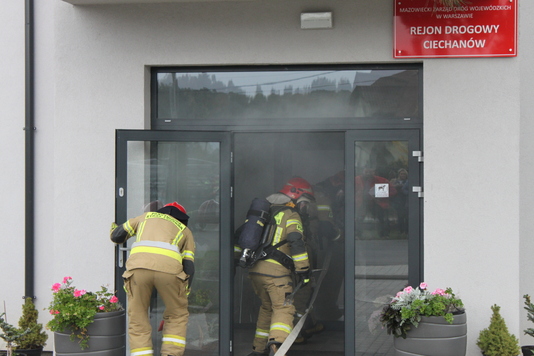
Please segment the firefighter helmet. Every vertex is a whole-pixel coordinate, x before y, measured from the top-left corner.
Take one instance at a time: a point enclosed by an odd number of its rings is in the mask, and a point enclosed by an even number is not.
[[[177,203],[178,202],[171,202],[173,203],[169,203],[164,206],[167,207],[172,206],[177,208],[182,212],[185,214],[187,214],[186,210],[182,205]]]
[[[314,194],[310,183],[304,179],[300,177],[291,178],[279,192],[284,194],[291,198],[291,199],[296,201],[298,199],[302,196],[306,197],[313,200],[314,198]]]

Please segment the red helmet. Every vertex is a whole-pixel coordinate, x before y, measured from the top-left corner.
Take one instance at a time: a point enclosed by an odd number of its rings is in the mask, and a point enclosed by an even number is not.
[[[186,209],[181,205],[176,202],[171,202],[173,203],[169,203],[165,205],[165,207],[172,206],[177,208],[182,212],[185,214],[187,214]]]
[[[300,177],[291,178],[279,192],[285,194],[293,200],[297,200],[299,198],[303,195],[309,198],[314,199],[314,194],[312,188],[309,182],[304,179]]]

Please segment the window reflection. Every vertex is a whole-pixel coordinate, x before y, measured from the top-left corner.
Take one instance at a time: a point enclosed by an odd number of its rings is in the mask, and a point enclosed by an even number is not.
[[[193,119],[198,120],[219,119],[302,118],[347,117],[415,117],[418,113],[418,70],[334,70],[330,71],[267,71],[245,72],[163,72],[157,73],[157,119]]]
[[[193,351],[197,355],[217,355],[219,347],[219,252],[220,231],[219,222],[220,160],[220,144],[216,142],[159,142],[157,152],[158,162],[156,180],[158,184],[158,193],[162,200],[167,201],[175,199],[182,201],[190,216],[189,227],[193,233],[196,247],[195,256],[195,276],[192,291],[188,298],[189,304],[188,309],[190,314],[188,324],[186,354]]]
[[[408,141],[355,141],[355,249],[356,331],[355,344],[358,354],[381,355],[394,355],[393,339],[382,327],[379,320],[380,313],[385,304],[401,289],[407,284],[408,272]]]
[[[190,218],[188,226],[193,233],[196,245],[195,258],[195,274],[193,287],[188,299],[189,318],[188,322],[186,354],[209,356],[218,355],[219,345],[219,254],[220,229],[219,225],[220,171],[220,142],[160,142],[130,142],[128,148],[128,216],[137,216],[142,211],[154,211],[169,202],[178,201],[185,207]],[[162,333],[160,327],[165,307],[158,293],[154,292],[151,300],[150,313],[154,354],[160,354]],[[135,240],[129,239],[129,248]]]

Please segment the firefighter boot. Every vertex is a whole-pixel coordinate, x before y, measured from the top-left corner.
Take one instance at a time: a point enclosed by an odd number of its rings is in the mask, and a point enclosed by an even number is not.
[[[269,347],[271,351],[269,355],[272,356],[274,356],[278,350],[281,346],[281,343],[271,343]],[[281,356],[285,356],[287,355],[283,355]]]
[[[307,344],[307,340],[314,335],[322,332],[325,328],[323,324],[321,323],[316,323],[309,328],[302,330],[298,337],[295,339],[294,344],[298,345],[302,345]]]
[[[254,351],[247,355],[248,356],[268,356],[269,354],[268,352],[264,352],[262,353]]]
[[[321,323],[317,323],[310,328],[306,329],[301,332],[301,336],[306,340],[316,334],[318,334],[322,332],[325,328],[323,324]]]
[[[294,344],[297,345],[303,345],[307,344],[307,338],[305,337],[301,334],[295,339]]]

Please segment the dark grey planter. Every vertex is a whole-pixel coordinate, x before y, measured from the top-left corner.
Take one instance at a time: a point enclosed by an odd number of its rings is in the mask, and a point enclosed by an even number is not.
[[[77,338],[73,341],[70,340],[70,331],[66,330],[64,333],[54,332],[54,347],[56,356],[124,356],[126,352],[126,316],[125,311],[116,311],[118,312],[98,313],[95,315],[94,322],[88,326],[88,333],[89,337],[88,347],[82,350],[80,346]]]
[[[395,356],[462,356],[466,354],[467,334],[466,313],[454,316],[453,324],[449,324],[443,317],[423,317],[418,327],[410,330],[407,335],[407,339],[399,338],[394,338]]]
[[[534,345],[526,345],[521,347],[522,353],[523,356],[534,356]]]
[[[17,355],[34,356],[41,356],[43,348],[44,347],[39,347],[41,348],[33,349],[17,349],[13,350],[13,355]]]

